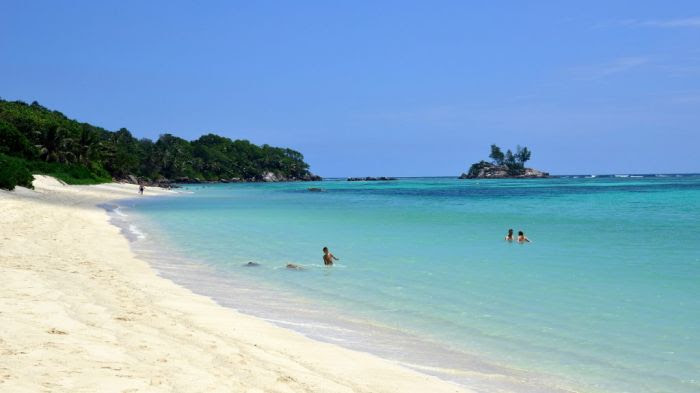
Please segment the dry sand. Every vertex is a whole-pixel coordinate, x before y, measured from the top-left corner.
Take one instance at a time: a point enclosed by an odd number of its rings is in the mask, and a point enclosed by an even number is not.
[[[136,186],[123,184],[88,186],[65,186],[50,177],[36,176],[35,191],[20,188],[12,192],[0,191],[0,392],[216,392],[464,392],[462,388],[374,356],[315,341],[257,318],[238,313],[160,277],[143,261],[136,258],[118,228],[109,224],[107,214],[97,204],[116,199],[136,196]],[[148,188],[145,193],[153,195],[168,192]]]

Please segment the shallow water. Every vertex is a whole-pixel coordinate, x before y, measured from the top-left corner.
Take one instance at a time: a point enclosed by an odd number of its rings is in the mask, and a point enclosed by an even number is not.
[[[133,247],[155,265],[163,275],[229,306],[325,341],[367,351],[482,390],[545,391],[572,390],[611,392],[700,392],[700,233],[700,176],[564,178],[528,180],[461,180],[442,178],[404,179],[393,182],[361,182],[327,181],[315,183],[229,184],[186,187],[191,193],[168,198],[143,198],[124,203],[113,215],[132,235]],[[521,245],[503,241],[506,229],[525,230],[532,243]],[[323,267],[321,247],[327,245],[341,260],[332,268]],[[303,272],[284,269],[287,262],[304,266]],[[325,192],[308,192],[308,187],[321,187]],[[260,266],[243,267],[250,260]]]

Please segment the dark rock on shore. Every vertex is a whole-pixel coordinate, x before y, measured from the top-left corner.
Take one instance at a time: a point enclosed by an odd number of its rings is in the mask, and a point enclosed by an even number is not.
[[[289,177],[271,172],[267,172],[261,176],[246,178],[223,178],[216,180],[204,180],[199,178],[181,177],[173,179],[159,178],[154,180],[146,178],[138,178],[133,175],[129,175],[122,179],[114,179],[115,181],[136,184],[142,184],[146,186],[168,188],[178,188],[177,183],[182,184],[202,184],[225,183],[250,182],[276,182],[299,181],[321,181],[322,177],[312,174],[307,174],[300,178],[294,177]]]
[[[322,181],[323,179],[322,177],[314,174],[307,174],[301,179],[299,180],[304,181]]]
[[[161,178],[154,180],[149,179],[145,178],[138,178],[133,175],[129,175],[123,179],[113,179],[114,181],[119,182],[123,182],[131,184],[137,184],[142,185],[148,187],[157,187],[169,189],[172,188],[177,188],[181,187],[175,184],[174,184],[168,179]]]
[[[296,177],[288,177],[284,175],[278,173],[270,172],[266,172],[260,177],[253,179],[247,179],[243,181],[277,182],[300,181],[321,181],[322,179],[321,177],[313,174],[307,174],[300,178]]]
[[[297,177],[291,176],[289,177],[282,174],[271,172],[265,172],[263,175],[250,178],[243,179],[238,181],[245,182],[278,182],[301,181],[320,181],[323,179],[321,177],[313,174],[307,174],[301,177]]]
[[[498,165],[484,161],[472,165],[467,173],[463,173],[458,177],[461,179],[502,178],[548,178],[550,173],[531,168],[514,168],[503,165]]]
[[[132,184],[139,184],[139,180],[136,176],[132,175],[128,175],[127,177],[123,179],[119,179],[113,178],[114,181]]]
[[[346,181],[391,181],[398,180],[397,178],[393,177],[350,177],[346,179],[348,180]]]

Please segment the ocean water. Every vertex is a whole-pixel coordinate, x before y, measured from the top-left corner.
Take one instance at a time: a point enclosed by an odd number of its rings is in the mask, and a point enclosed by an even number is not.
[[[124,202],[112,215],[130,236],[134,249],[153,264],[160,274],[228,306],[318,339],[377,354],[430,374],[484,391],[549,392],[700,392],[700,176],[671,176],[528,179],[524,180],[460,180],[449,178],[418,178],[387,182],[326,181],[314,183],[228,184],[184,187],[184,193],[174,197],[136,199]],[[532,243],[520,244],[503,241],[507,229],[524,230]],[[322,247],[327,245],[340,260],[330,269],[322,264]],[[285,269],[287,262],[301,265],[305,270]],[[323,188],[323,192],[308,192],[309,187]],[[242,266],[251,260],[259,266]]]

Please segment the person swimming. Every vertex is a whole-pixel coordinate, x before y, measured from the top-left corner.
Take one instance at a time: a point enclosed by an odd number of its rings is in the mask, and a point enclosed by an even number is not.
[[[329,250],[326,246],[323,249],[324,254],[323,257],[324,265],[328,266],[333,265],[333,260],[339,260],[339,258],[335,257]]]
[[[286,266],[287,269],[298,270],[305,270],[304,267],[301,266],[296,264],[290,263],[289,262]]]
[[[520,243],[530,242],[530,240],[525,236],[523,231],[519,231],[517,241]]]
[[[507,234],[505,238],[506,241],[512,242],[514,240],[513,235],[513,229],[509,229]]]

